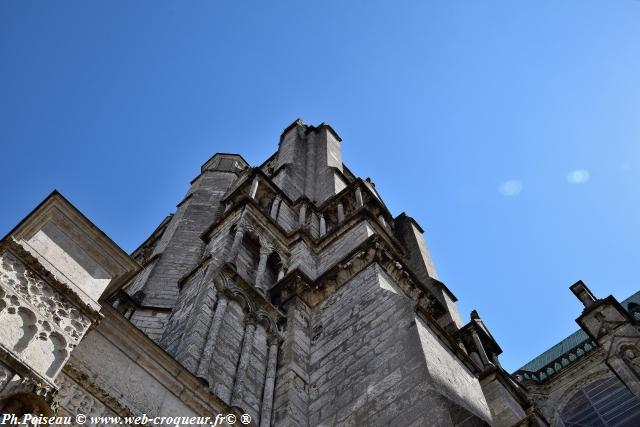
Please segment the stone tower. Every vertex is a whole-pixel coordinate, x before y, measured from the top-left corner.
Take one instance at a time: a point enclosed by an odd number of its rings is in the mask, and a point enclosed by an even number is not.
[[[251,415],[257,426],[380,425],[393,421],[397,425],[512,425],[518,422],[540,422],[527,401],[524,389],[502,370],[496,357],[501,351],[476,313],[467,325],[462,323],[453,293],[438,279],[419,224],[405,213],[393,218],[371,180],[356,178],[342,162],[341,138],[329,125],[309,126],[298,119],[282,132],[277,152],[258,167],[250,167],[239,154],[217,154],[205,163],[178,207],[132,255],[143,268],[129,287],[111,300],[118,310],[202,382],[222,401]]]

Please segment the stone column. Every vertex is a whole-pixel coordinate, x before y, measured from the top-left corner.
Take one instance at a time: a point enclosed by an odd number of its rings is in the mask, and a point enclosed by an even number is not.
[[[197,377],[205,379],[211,384],[212,380],[209,376],[209,370],[219,331],[222,324],[228,303],[228,298],[222,291],[219,296],[209,331],[208,333],[205,347],[197,369]]]
[[[276,221],[278,213],[279,207],[279,206],[282,200],[280,196],[279,195],[275,197],[275,198],[271,208],[270,215]]]
[[[337,213],[338,223],[342,223],[344,220],[344,208],[342,203],[340,201],[337,206]]]
[[[359,207],[363,206],[363,200],[362,191],[360,187],[356,187],[355,191],[356,203],[358,207]]]
[[[229,254],[227,261],[235,264],[241,245],[243,238],[245,230],[243,226],[238,226],[235,233],[234,238]]]
[[[249,196],[254,199],[256,198],[259,182],[259,177],[257,176],[255,176],[252,183]]]
[[[267,362],[263,394],[260,412],[260,427],[270,427],[271,423],[271,415],[273,407],[273,400],[278,353],[279,341],[276,336],[270,339],[269,352]]]
[[[261,242],[260,254],[259,263],[257,269],[255,283],[257,288],[264,294],[266,294],[266,291],[264,281],[264,277],[267,265],[268,256],[272,253],[273,249],[270,245]]]
[[[321,213],[320,217],[319,226],[319,232],[320,236],[324,236],[326,233],[326,221],[323,215]]]
[[[246,377],[246,373],[253,349],[254,339],[256,328],[255,320],[251,317],[246,320],[243,342],[238,366],[236,372],[236,376],[234,384],[231,402],[232,406],[241,406],[244,398],[244,384]]]
[[[301,227],[305,225],[306,219],[306,204],[302,204],[301,208],[300,206],[299,219],[299,224]]]

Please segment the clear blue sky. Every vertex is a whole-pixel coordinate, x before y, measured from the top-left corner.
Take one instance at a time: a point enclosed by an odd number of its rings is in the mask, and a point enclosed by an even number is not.
[[[216,152],[239,152],[255,166],[275,151],[281,130],[299,116],[312,125],[327,121],[343,136],[343,160],[358,175],[372,178],[394,214],[406,211],[422,224],[442,280],[455,292],[465,321],[470,310],[477,309],[503,347],[502,364],[513,370],[575,330],[580,306],[567,287],[582,278],[599,297],[612,294],[621,299],[640,289],[640,194],[640,2],[632,0],[445,1],[227,2],[201,1],[37,2],[7,0],[0,2],[0,134],[3,193],[0,215],[0,235],[5,233],[55,187],[127,251],[134,249],[175,206],[204,161]]]

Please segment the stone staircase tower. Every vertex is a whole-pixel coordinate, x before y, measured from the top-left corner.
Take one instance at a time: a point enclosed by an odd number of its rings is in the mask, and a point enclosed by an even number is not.
[[[437,277],[420,226],[409,215],[392,216],[371,181],[355,177],[342,162],[340,136],[326,123],[315,127],[297,120],[283,131],[277,152],[258,167],[252,168],[237,154],[217,154],[205,164],[177,208],[132,256],[144,267],[126,291],[113,298],[114,306],[205,384],[221,400],[250,414],[256,426],[368,425],[511,425],[535,418],[522,388],[511,382],[496,358],[501,351],[477,315],[465,326],[456,309],[456,298]]]

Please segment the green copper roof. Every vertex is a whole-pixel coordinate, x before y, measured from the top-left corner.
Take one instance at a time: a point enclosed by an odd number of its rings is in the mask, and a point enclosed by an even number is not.
[[[580,329],[532,360],[521,367],[518,371],[522,371],[537,372],[555,360],[568,353],[572,350],[581,345],[590,341],[590,339],[586,333]],[[640,305],[640,291],[639,291],[620,303],[624,308],[628,310],[630,309],[629,304],[634,303]],[[635,314],[636,319],[640,321],[640,312]]]
[[[539,370],[559,357],[568,352],[580,344],[589,340],[588,335],[581,329],[580,329],[558,343],[520,368],[519,370],[523,370],[535,372]]]

